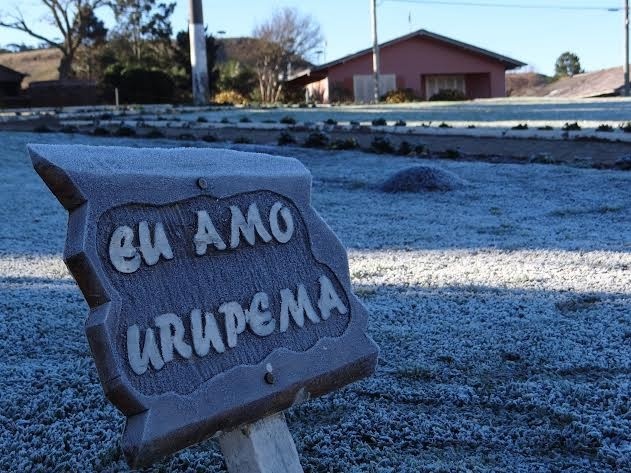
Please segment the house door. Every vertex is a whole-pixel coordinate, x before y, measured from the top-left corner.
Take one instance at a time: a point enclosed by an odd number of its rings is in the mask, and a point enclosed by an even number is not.
[[[356,103],[371,103],[374,99],[374,95],[373,74],[368,75],[354,75],[353,78],[354,98]],[[379,79],[379,92],[381,96],[392,90],[396,90],[396,78],[395,74],[380,74]]]
[[[460,92],[466,96],[465,75],[429,75],[425,77],[425,87],[426,99],[429,99],[438,93],[442,90],[454,90]]]

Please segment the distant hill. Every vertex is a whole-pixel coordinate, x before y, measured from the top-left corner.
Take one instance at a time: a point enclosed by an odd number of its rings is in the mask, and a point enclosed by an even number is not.
[[[28,75],[21,84],[24,88],[31,82],[58,79],[58,73],[57,69],[61,58],[61,52],[56,49],[48,48],[50,49],[41,49],[12,53],[4,53],[0,54],[0,64]]]
[[[506,90],[507,96],[539,96],[541,90],[554,79],[544,75],[531,72],[527,73],[510,73],[506,74]]]
[[[585,98],[620,95],[624,84],[624,80],[622,67],[617,67],[580,74],[571,77],[567,77],[557,80],[540,74],[526,73],[506,74],[506,80],[507,95],[514,96],[548,97],[571,98]]]
[[[61,56],[60,50],[50,48],[11,53],[0,53],[0,64],[28,75],[23,82],[23,88],[31,82],[58,79],[58,67]],[[250,68],[254,68],[256,61],[256,53],[261,47],[261,40],[248,37],[230,38],[218,39],[220,46],[218,52],[217,62],[220,63],[234,60]],[[294,70],[309,68],[312,64],[298,57],[292,65]]]
[[[217,63],[222,63],[231,60],[237,61],[245,66],[253,69],[256,65],[257,53],[264,45],[263,41],[259,39],[250,37],[237,37],[235,38],[226,38],[217,40],[220,45],[217,56]],[[296,58],[292,64],[294,71],[308,68],[313,65],[302,58]]]

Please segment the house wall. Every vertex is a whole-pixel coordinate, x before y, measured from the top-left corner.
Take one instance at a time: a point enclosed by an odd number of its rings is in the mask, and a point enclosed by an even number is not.
[[[449,74],[451,75],[462,74],[466,75],[467,91],[469,98],[505,97],[505,69],[503,63],[427,37],[414,37],[380,49],[381,73],[396,75],[397,88],[410,88],[424,99],[423,75]],[[370,74],[372,70],[372,54],[366,54],[330,68],[328,77],[330,88],[341,87],[353,91],[353,74]]]
[[[310,100],[318,102],[327,103],[329,102],[329,78],[324,78],[324,79],[311,83],[306,86],[310,99]]]

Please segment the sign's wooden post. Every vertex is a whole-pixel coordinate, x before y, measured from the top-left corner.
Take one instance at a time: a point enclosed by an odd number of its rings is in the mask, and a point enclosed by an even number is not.
[[[223,434],[219,439],[220,446],[229,472],[234,473],[250,472],[255,473],[274,473],[278,472],[295,473],[303,473],[293,439],[289,431],[283,414],[279,413]]]
[[[145,149],[110,147],[31,145],[29,149],[35,169],[70,214],[64,259],[90,307],[85,330],[106,396],[127,418],[122,447],[130,466],[141,466],[221,432],[220,443],[231,472],[301,472],[294,444],[281,413],[287,408],[329,392],[373,373],[379,350],[366,334],[367,312],[352,292],[345,249],[310,205],[311,176],[301,163],[294,159],[216,149]]]

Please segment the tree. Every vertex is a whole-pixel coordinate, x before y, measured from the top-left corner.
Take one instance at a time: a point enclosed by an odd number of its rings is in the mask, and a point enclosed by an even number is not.
[[[152,60],[148,56],[156,54],[163,57],[168,54],[172,32],[172,27],[170,18],[177,3],[160,3],[156,0],[108,0],[108,4],[113,10],[117,23],[116,33],[119,39],[128,44],[131,55],[128,62],[132,61],[138,65],[146,65]]]
[[[103,24],[95,15],[95,10],[105,4],[105,0],[40,0],[47,11],[47,18],[56,28],[61,36],[61,40],[46,37],[36,31],[33,26],[29,26],[19,7],[13,15],[5,15],[6,20],[0,20],[0,26],[21,31],[43,42],[49,46],[61,50],[62,56],[58,69],[60,79],[65,79],[73,77],[73,62],[78,49],[84,44],[91,40],[95,41],[105,37],[106,30]]]
[[[262,41],[256,64],[256,71],[260,90],[261,100],[266,103],[279,101],[283,88],[283,83],[290,71],[292,62],[308,56],[324,41],[319,24],[309,15],[302,15],[296,9],[286,8],[275,12],[269,20],[256,27],[252,35]]]
[[[182,83],[177,85],[183,88],[190,90],[192,80],[191,75],[192,70],[190,59],[190,43],[188,31],[181,31],[177,33],[173,54],[173,62],[182,72]],[[209,82],[209,91],[212,96],[216,90],[218,73],[215,67],[216,59],[219,47],[218,43],[214,37],[210,35],[206,35],[206,51],[207,67]]]
[[[584,72],[581,67],[580,61],[577,55],[571,52],[565,52],[560,55],[556,62],[555,67],[555,77],[571,77],[577,74]]]

